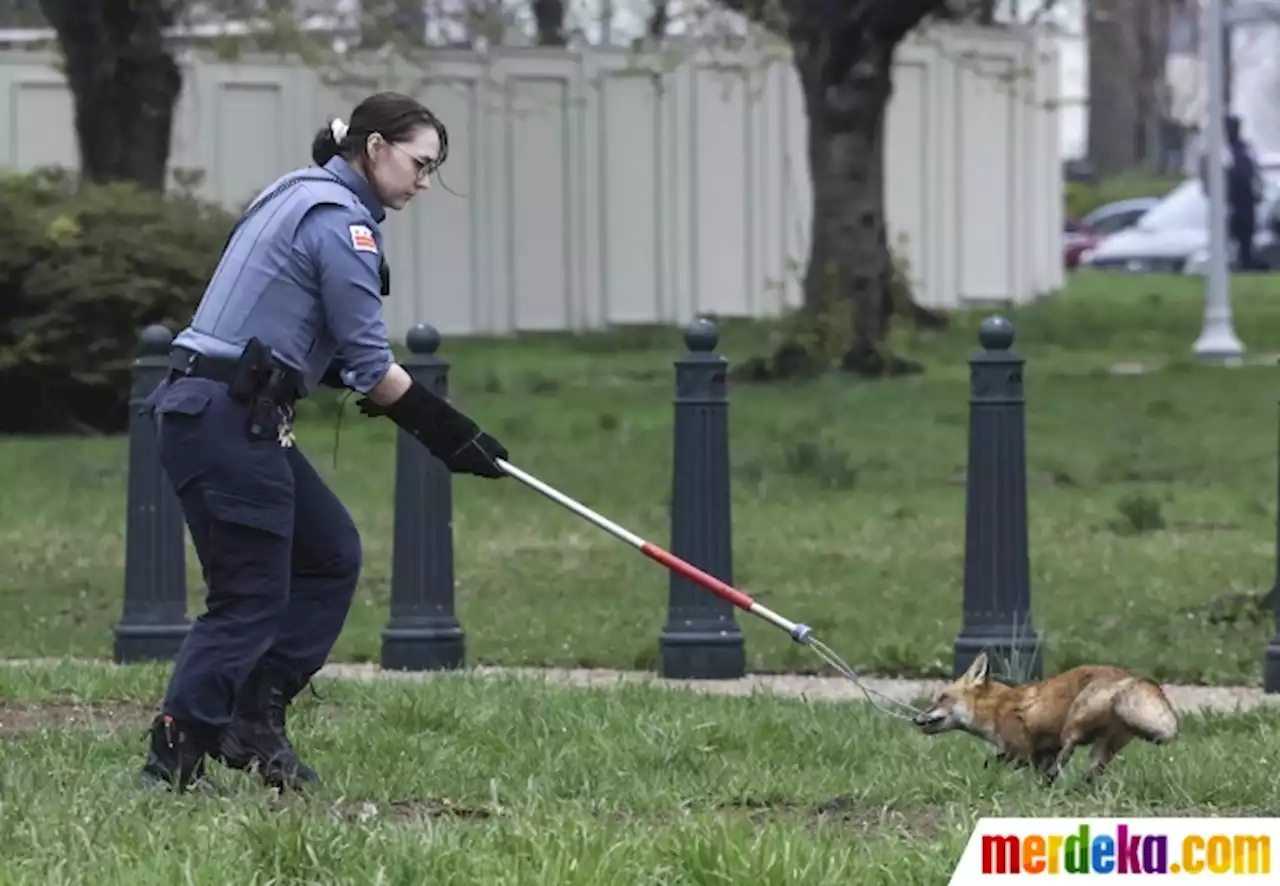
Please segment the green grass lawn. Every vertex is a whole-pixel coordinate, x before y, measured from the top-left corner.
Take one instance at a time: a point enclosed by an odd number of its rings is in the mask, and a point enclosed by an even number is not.
[[[1034,622],[1045,633],[1045,668],[1055,671],[1086,660],[1133,666],[1163,680],[1256,683],[1272,620],[1238,601],[1269,589],[1275,574],[1277,414],[1280,380],[1270,351],[1280,351],[1280,279],[1268,275],[1233,280],[1237,327],[1255,362],[1236,368],[1196,366],[1189,350],[1200,328],[1201,286],[1193,280],[1082,275],[1057,297],[1011,313],[1025,358]],[[947,674],[961,615],[968,382],[965,358],[975,347],[980,311],[956,317],[953,330],[928,336],[900,328],[895,344],[927,366],[924,375],[876,383],[833,377],[809,384],[731,388],[735,583],[789,618],[808,623],[855,668],[882,673]],[[672,361],[684,349],[677,330],[632,330],[608,335],[531,337],[515,342],[445,342],[458,402],[507,443],[515,463],[656,543],[669,542]],[[621,543],[515,482],[460,478],[454,483],[457,601],[472,663],[655,667],[665,614],[667,573]],[[109,656],[121,605],[126,451],[123,439],[8,440],[0,444],[0,469],[8,482],[0,503],[0,541],[8,566],[0,574],[0,655]],[[375,661],[389,606],[394,426],[364,418],[347,402],[334,466],[336,399],[311,404],[298,440],[350,507],[363,534],[367,562],[359,597],[334,657]],[[806,670],[821,664],[774,629],[741,615],[752,670]],[[726,323],[720,349],[735,361],[762,351],[771,332],[760,324]],[[187,549],[193,613],[201,607],[199,569]],[[1140,363],[1159,370],[1128,376],[1108,371],[1116,363]]]
[[[55,668],[0,667],[0,785],[0,879],[7,884],[134,886],[169,884],[413,884],[591,886],[602,884],[944,884],[978,818],[984,815],[1273,815],[1280,806],[1280,785],[1257,774],[1275,768],[1280,712],[1184,716],[1179,742],[1161,749],[1135,741],[1092,788],[1079,780],[1088,762],[1080,753],[1057,784],[1047,789],[1028,773],[984,766],[992,750],[966,735],[927,738],[865,704],[810,703],[773,697],[723,698],[645,687],[579,691],[529,682],[450,675],[427,681],[321,681],[318,699],[304,693],[295,712],[294,740],[326,781],[313,796],[278,798],[242,774],[211,765],[216,796],[146,794],[135,787],[148,712],[163,688],[165,668],[62,665]]]

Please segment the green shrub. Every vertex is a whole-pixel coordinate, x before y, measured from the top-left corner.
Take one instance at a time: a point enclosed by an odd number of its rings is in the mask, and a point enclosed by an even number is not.
[[[119,432],[127,426],[130,371],[140,329],[151,323],[163,323],[175,332],[187,323],[215,266],[235,216],[221,208],[186,195],[160,196],[127,184],[83,185],[63,169],[45,169],[26,174],[0,174],[0,345],[0,384],[10,394],[6,409],[0,412],[0,433]]]
[[[1184,179],[1182,175],[1159,177],[1131,173],[1103,179],[1093,184],[1075,181],[1066,183],[1066,213],[1069,218],[1079,219],[1093,210],[1108,203],[1129,198],[1151,196],[1162,197],[1179,185]]]

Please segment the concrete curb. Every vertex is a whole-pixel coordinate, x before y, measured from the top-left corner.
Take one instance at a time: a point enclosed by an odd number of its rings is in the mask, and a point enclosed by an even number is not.
[[[474,666],[455,672],[417,672],[387,671],[374,664],[338,662],[325,665],[318,676],[323,679],[362,680],[428,680],[440,677],[486,679],[520,679],[586,689],[636,686],[707,693],[721,696],[746,697],[760,694],[825,701],[868,701],[861,687],[845,677],[778,674],[752,674],[740,679],[720,681],[670,680],[649,672],[602,669]],[[1180,712],[1208,711],[1243,712],[1267,705],[1280,705],[1280,695],[1266,695],[1260,688],[1245,686],[1204,686],[1163,684],[1168,697]],[[879,706],[893,706],[889,699],[909,703],[914,699],[929,696],[945,683],[941,680],[865,677],[860,681]],[[119,666],[107,659],[0,659],[0,664],[16,667],[49,667],[72,662],[115,668]]]
[[[669,680],[648,672],[632,672],[603,669],[535,668],[515,668],[476,666],[462,672],[476,678],[517,678],[582,688],[608,688],[620,686],[640,686],[696,692],[722,696],[745,697],[760,694],[825,701],[869,701],[859,684],[842,677],[771,674],[751,675],[739,679],[721,681]],[[1164,688],[1172,704],[1181,712],[1207,710],[1227,712],[1248,711],[1263,705],[1280,705],[1280,695],[1266,695],[1260,689],[1244,686],[1202,686],[1165,684]],[[863,677],[861,683],[871,694],[876,705],[893,707],[889,699],[908,703],[915,699],[930,696],[946,683],[942,680]],[[333,663],[322,669],[320,676],[341,679],[430,679],[440,674],[389,672],[371,664]]]

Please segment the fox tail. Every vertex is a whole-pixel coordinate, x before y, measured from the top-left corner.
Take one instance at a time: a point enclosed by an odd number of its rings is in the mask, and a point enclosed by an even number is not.
[[[1176,712],[1159,685],[1148,680],[1135,679],[1118,691],[1113,701],[1113,710],[1118,719],[1147,741],[1159,745],[1171,743],[1178,735],[1178,721]]]

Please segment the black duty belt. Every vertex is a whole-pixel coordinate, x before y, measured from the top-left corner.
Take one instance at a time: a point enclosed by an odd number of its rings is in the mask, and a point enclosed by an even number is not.
[[[229,384],[235,379],[239,363],[237,358],[214,357],[202,354],[182,346],[176,346],[170,350],[168,367],[173,373],[193,377],[209,379]]]
[[[206,355],[182,346],[175,346],[170,349],[168,364],[170,381],[180,377],[191,377],[209,379],[232,386],[236,382],[241,370],[241,359]],[[280,372],[270,391],[262,391],[271,399],[283,405],[292,405],[297,399],[302,373],[273,360],[274,368]]]

